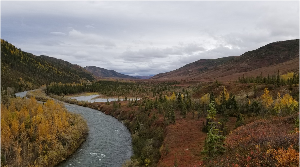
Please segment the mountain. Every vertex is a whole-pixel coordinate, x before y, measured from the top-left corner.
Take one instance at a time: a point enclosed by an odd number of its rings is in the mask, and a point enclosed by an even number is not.
[[[136,78],[141,79],[151,79],[149,78],[153,77],[153,75],[148,75],[150,76],[135,76]]]
[[[138,79],[138,78],[131,76],[119,73],[113,70],[109,70],[102,68],[94,66],[88,66],[84,67],[84,68],[95,76],[95,77],[100,78],[111,78],[128,79]]]
[[[78,83],[85,80],[93,81],[95,79],[92,74],[87,71],[83,68],[78,65],[72,64],[66,61],[46,56],[36,56],[30,53],[25,52],[4,40],[1,38],[1,87],[3,91],[8,87],[14,87],[18,91],[26,89],[31,89],[35,88],[44,84],[48,84],[52,82],[71,83],[75,82]]]
[[[276,74],[279,70],[281,74],[292,71],[299,71],[299,39],[294,39],[296,40],[291,40],[275,42],[268,44],[257,49],[252,51],[249,51],[239,56],[234,56],[226,57],[215,59],[201,59],[192,63],[186,65],[180,68],[173,71],[157,74],[150,79],[165,80],[185,80],[208,81],[213,81],[218,80],[223,81],[236,80],[244,75],[247,76],[257,76],[261,74],[266,77],[269,74]]]

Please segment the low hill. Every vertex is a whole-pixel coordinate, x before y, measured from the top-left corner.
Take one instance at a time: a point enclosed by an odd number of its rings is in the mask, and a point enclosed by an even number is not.
[[[30,53],[25,52],[4,40],[1,38],[1,87],[3,91],[8,87],[15,87],[16,91],[20,91],[26,89],[32,89],[42,85],[47,84],[53,82],[70,83],[84,81],[82,80],[88,81],[87,80],[91,81],[95,79],[92,74],[88,72],[83,68],[78,65],[72,64],[66,61],[46,56],[36,56]]]
[[[239,56],[235,56],[225,57],[217,59],[201,59],[192,63],[186,65],[180,68],[170,72],[164,73],[159,74],[152,77],[151,79],[164,80],[186,80],[213,81],[218,80],[223,81],[236,80],[243,75],[248,76],[259,76],[262,72],[263,76],[276,73],[279,69],[281,74],[291,71],[299,71],[299,38],[294,40],[281,41],[268,44],[257,49],[252,51],[249,51]]]
[[[131,76],[119,73],[113,70],[109,70],[102,68],[94,66],[86,66],[85,69],[93,74],[95,77],[100,78],[114,78],[119,79],[117,78],[124,79],[138,79],[138,78]]]

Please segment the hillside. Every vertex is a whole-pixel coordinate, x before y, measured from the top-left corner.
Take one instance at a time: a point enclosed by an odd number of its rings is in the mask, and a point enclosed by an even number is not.
[[[117,72],[113,70],[109,70],[102,68],[94,66],[85,66],[87,67],[83,67],[88,71],[91,72],[95,77],[102,78],[114,78],[131,79],[137,79],[136,77],[130,76],[123,74]]]
[[[83,80],[87,80],[91,81],[95,78],[83,68],[78,65],[72,64],[66,61],[46,56],[36,56],[30,53],[25,52],[4,40],[1,38],[1,88],[5,90],[8,87],[14,87],[18,91],[26,89],[32,89],[47,83],[56,82],[66,83],[79,82]]]
[[[170,72],[164,73],[159,74],[152,77],[152,79],[167,80],[190,80],[209,81],[222,80],[220,81],[236,80],[243,75],[248,76],[256,76],[262,73],[264,77],[269,74],[275,74],[279,69],[281,74],[290,71],[299,71],[299,39],[294,40],[290,40],[271,43],[252,51],[249,51],[239,56],[224,57],[217,59],[201,59],[192,63],[186,65],[180,68]]]

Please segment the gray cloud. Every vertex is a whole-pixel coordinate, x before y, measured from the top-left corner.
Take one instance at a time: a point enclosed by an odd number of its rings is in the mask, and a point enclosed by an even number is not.
[[[175,59],[179,56],[187,55],[189,56],[196,52],[202,51],[206,50],[204,48],[194,43],[190,43],[190,44],[183,45],[183,44],[165,48],[155,48],[151,47],[134,51],[128,50],[122,53],[119,59],[123,59],[124,61],[135,62],[148,62],[155,59],[162,59],[162,60],[166,58],[175,58]]]
[[[80,41],[83,45],[98,45],[108,47],[114,47],[115,45],[114,43],[109,40],[105,39],[101,36],[96,34],[84,33],[81,32],[77,30],[73,29],[69,31],[68,34],[71,39],[74,40]]]
[[[64,35],[62,36],[67,35],[65,33],[61,32],[50,32],[51,34],[56,35]]]
[[[283,1],[275,2],[221,2],[199,1],[185,2],[181,1],[171,2],[140,2],[136,1],[132,2],[85,1],[65,2],[59,1],[49,2],[37,1],[32,2],[10,1],[3,1],[1,11],[1,31],[2,38],[26,51],[37,55],[44,54],[65,60],[82,66],[93,65],[129,74],[146,75],[170,71],[197,60],[207,58],[217,58],[226,56],[239,55],[247,51],[255,49],[271,42],[299,38],[299,1],[287,2]]]

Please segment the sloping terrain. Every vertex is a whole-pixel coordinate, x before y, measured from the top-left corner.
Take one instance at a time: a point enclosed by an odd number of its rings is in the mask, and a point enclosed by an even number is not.
[[[95,79],[94,78],[91,73],[88,72],[83,68],[78,65],[72,64],[66,61],[46,56],[36,56],[30,53],[25,52],[4,40],[1,38],[1,86],[4,90],[8,87],[13,87],[20,92],[23,89],[30,89],[35,88],[44,84],[48,84],[52,82],[70,83],[75,82],[79,82],[83,80],[87,80],[91,81]]]
[[[90,72],[96,77],[101,78],[114,78],[131,79],[137,79],[136,77],[130,76],[123,74],[117,72],[113,70],[109,70],[102,68],[94,66],[86,66],[85,69]]]
[[[225,57],[217,59],[202,59],[192,63],[186,65],[180,68],[170,72],[155,75],[152,79],[167,80],[198,80],[202,81],[229,80],[236,80],[240,77],[244,75],[251,76],[256,76],[261,73],[265,76],[269,74],[273,74],[280,70],[282,74],[288,71],[299,71],[299,38],[294,40],[290,40],[271,43],[261,47],[255,50],[251,51],[245,53],[240,56]]]

